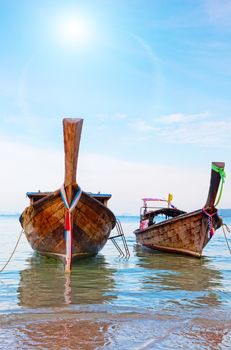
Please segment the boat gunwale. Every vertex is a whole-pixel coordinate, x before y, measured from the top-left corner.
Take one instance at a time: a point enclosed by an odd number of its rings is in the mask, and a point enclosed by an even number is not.
[[[49,192],[49,194],[38,200],[32,204],[29,205],[25,210],[30,207],[38,209],[40,207],[46,202],[50,200],[60,196],[61,199],[61,194],[60,189],[58,189],[53,192]],[[88,198],[88,200],[92,201],[94,202],[106,212],[107,212],[110,217],[111,217],[112,225],[112,230],[115,226],[116,222],[116,218],[114,214],[109,208],[99,201],[93,197],[90,196],[87,192],[83,191],[82,190],[82,195]],[[80,198],[80,203],[81,201],[81,196]]]
[[[150,230],[156,228],[163,226],[169,223],[170,224],[175,222],[176,221],[180,221],[187,218],[201,214],[203,214],[203,210],[204,209],[199,209],[192,212],[187,213],[178,215],[178,216],[164,220],[161,222],[152,224],[146,228],[142,229],[137,229],[133,232],[136,234],[141,234]],[[208,208],[204,208],[206,211],[213,208],[209,207]],[[218,213],[216,214],[220,217],[218,214]]]

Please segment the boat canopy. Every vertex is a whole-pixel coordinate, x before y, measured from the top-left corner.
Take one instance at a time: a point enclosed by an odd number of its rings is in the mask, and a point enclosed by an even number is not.
[[[169,193],[168,198],[168,199],[159,198],[153,197],[155,198],[146,197],[148,198],[142,198],[144,206],[145,207],[147,207],[147,202],[163,202],[167,203],[169,207],[175,208],[175,207],[171,202],[173,198],[172,194]]]

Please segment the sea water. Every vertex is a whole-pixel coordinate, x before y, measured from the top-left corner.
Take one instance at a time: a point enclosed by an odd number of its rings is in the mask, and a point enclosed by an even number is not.
[[[23,234],[15,253],[7,266],[0,274],[0,349],[138,349],[231,349],[231,256],[222,229],[218,230],[203,252],[203,257],[200,259],[184,256],[145,250],[136,245],[134,231],[139,225],[139,217],[119,217],[121,222],[131,255],[129,259],[121,258],[110,240],[98,256],[78,261],[74,264],[71,275],[65,274],[61,263],[51,258],[43,257],[33,252]],[[17,215],[13,216],[0,216],[0,269],[2,268],[12,252],[21,230]],[[224,222],[231,228],[231,210],[220,210]],[[228,241],[231,247],[231,233],[227,233]]]

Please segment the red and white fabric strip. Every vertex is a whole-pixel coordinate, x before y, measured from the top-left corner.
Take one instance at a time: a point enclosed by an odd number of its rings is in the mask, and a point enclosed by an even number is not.
[[[71,271],[72,263],[72,245],[73,235],[72,220],[72,216],[71,214],[74,209],[78,203],[79,200],[81,196],[82,191],[80,187],[79,187],[77,192],[70,206],[69,206],[64,185],[63,185],[60,190],[62,199],[66,208],[65,215],[65,229],[66,251],[66,262],[65,269],[67,272]]]

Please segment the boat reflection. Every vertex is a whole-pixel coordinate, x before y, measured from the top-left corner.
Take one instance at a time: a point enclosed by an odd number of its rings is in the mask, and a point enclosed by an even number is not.
[[[155,251],[145,250],[138,246],[135,246],[135,253],[137,257],[137,267],[141,267],[143,270],[143,276],[142,287],[144,291],[147,290],[153,289],[153,291],[165,291],[168,298],[175,297],[177,303],[177,298],[190,302],[190,304],[195,303],[199,305],[205,304],[210,306],[217,305],[220,301],[219,290],[221,290],[223,286],[222,281],[223,280],[221,272],[214,268],[213,267],[210,259],[206,257],[200,259],[196,259],[180,255],[174,255]]]
[[[73,265],[72,274],[64,274],[62,264],[44,256],[35,253],[28,261],[28,268],[20,272],[20,281],[18,291],[18,305],[26,307],[45,307],[43,306],[55,307],[67,304],[101,304],[115,298],[110,292],[114,290],[114,280],[113,275],[115,270],[107,265],[103,256],[99,255],[95,257],[80,260]]]

